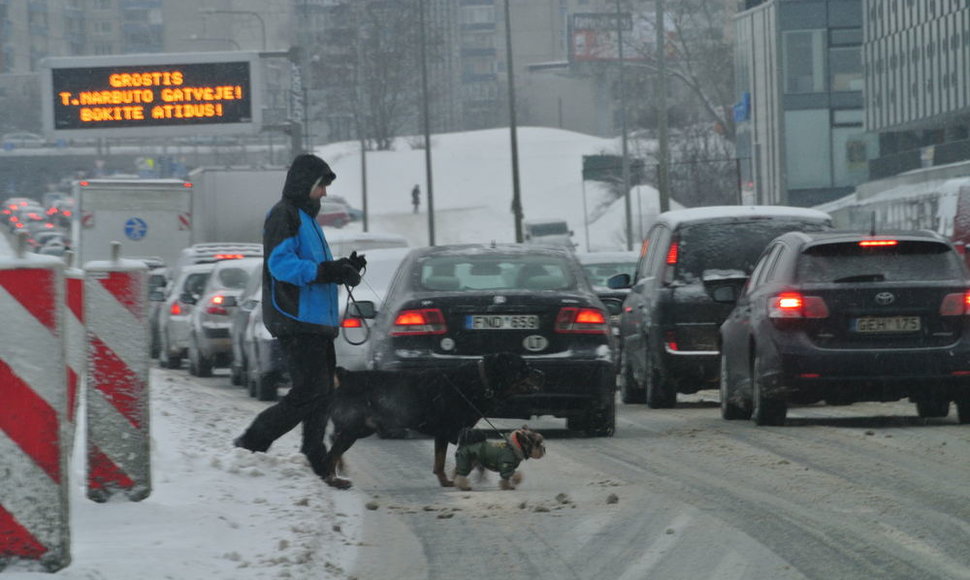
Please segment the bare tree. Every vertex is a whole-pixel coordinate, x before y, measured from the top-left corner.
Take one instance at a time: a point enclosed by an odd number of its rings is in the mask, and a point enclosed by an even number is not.
[[[334,17],[343,19],[338,36],[323,40],[330,43],[330,57],[316,66],[319,74],[331,79],[331,86],[323,88],[326,100],[324,115],[343,114],[353,119],[353,125],[358,136],[363,136],[369,149],[387,150],[393,147],[394,139],[404,131],[416,127],[419,112],[420,86],[420,53],[421,33],[417,0],[343,0],[333,11]],[[431,59],[440,47],[440,35],[429,22],[425,37]]]
[[[667,0],[665,4],[666,56],[666,73],[678,81],[693,98],[693,103],[676,103],[671,106],[671,126],[693,124],[705,119],[730,141],[734,141],[734,124],[732,115],[734,56],[733,45],[725,30],[731,20],[724,0]],[[647,78],[656,72],[656,44],[648,33],[639,43],[634,43],[633,49],[640,62],[639,70],[632,75],[626,90],[634,89],[632,85],[645,83]],[[655,7],[636,3],[633,15],[638,27],[655,31]],[[636,118],[649,126],[655,123],[652,99],[641,100]],[[650,91],[638,93],[649,95]]]

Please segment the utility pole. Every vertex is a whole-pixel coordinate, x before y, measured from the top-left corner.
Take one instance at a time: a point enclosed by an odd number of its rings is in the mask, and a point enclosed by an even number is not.
[[[657,151],[658,169],[658,182],[657,186],[661,212],[668,211],[670,207],[669,172],[668,115],[667,96],[666,61],[666,39],[664,19],[664,0],[656,0],[656,42],[657,64],[656,98],[658,122],[658,147]]]
[[[630,184],[627,127],[625,77],[624,56],[622,30],[622,20],[620,8],[620,0],[616,0],[616,24],[618,48],[619,72],[620,109],[622,156],[622,181],[625,209],[627,251],[632,251],[633,245],[632,215],[630,193]]]
[[[426,50],[426,29],[425,0],[419,0],[420,28],[420,42],[421,48],[420,52],[422,79],[422,98],[423,124],[425,147],[426,180],[428,223],[429,246],[435,246],[434,210],[433,199],[432,164],[429,103],[429,89]]]
[[[510,127],[513,191],[512,210],[514,214],[515,234],[516,242],[521,244],[524,240],[522,226],[523,213],[521,201],[518,158],[516,115],[515,100],[513,58],[511,32],[511,24],[509,0],[504,0],[504,12],[506,32],[506,50]]]

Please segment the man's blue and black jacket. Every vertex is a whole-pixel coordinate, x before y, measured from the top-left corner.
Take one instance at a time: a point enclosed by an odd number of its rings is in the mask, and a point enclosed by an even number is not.
[[[297,157],[288,171],[281,198],[267,214],[263,231],[264,257],[262,303],[263,322],[273,336],[313,333],[337,336],[339,329],[338,289],[335,283],[321,281],[319,264],[334,260],[322,230],[315,219],[320,210],[320,201],[309,198],[310,192],[318,183],[329,184],[336,176],[323,160],[313,155],[305,154]]]

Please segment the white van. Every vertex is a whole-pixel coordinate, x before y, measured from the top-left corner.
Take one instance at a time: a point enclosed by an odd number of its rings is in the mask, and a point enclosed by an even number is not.
[[[527,220],[523,222],[523,226],[524,242],[527,244],[553,246],[563,246],[574,249],[575,245],[571,238],[575,233],[569,229],[568,224],[565,220],[557,219],[549,220]]]

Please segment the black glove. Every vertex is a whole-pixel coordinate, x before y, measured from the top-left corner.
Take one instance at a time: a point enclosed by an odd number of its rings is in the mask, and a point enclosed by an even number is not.
[[[356,251],[353,251],[348,259],[350,264],[359,272],[365,268],[367,263],[366,259],[364,254],[358,255]]]
[[[345,284],[353,287],[358,285],[361,281],[360,275],[350,262],[349,258],[342,258],[338,260],[318,263],[317,276],[314,281],[318,283],[328,283]]]

